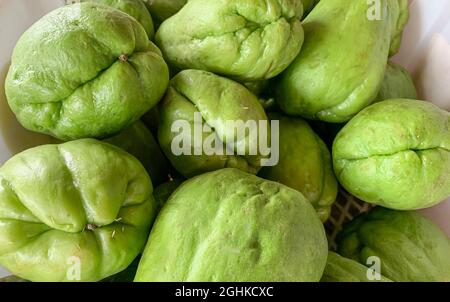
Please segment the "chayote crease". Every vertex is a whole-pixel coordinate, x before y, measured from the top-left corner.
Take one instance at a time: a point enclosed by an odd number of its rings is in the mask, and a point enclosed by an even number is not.
[[[243,82],[268,79],[280,74],[295,59],[301,48],[303,41],[303,31],[300,19],[303,11],[302,0],[190,0],[179,12],[161,24],[156,35],[156,43],[161,49],[167,62],[180,69],[199,69],[230,77]]]
[[[136,121],[159,101],[168,86],[168,68],[156,46],[151,43],[143,27],[132,17],[108,6],[92,3],[82,3],[75,5],[65,6],[55,10],[42,18],[24,33],[14,49],[11,66],[5,84],[5,90],[9,105],[21,124],[27,129],[51,135],[63,140],[68,140],[88,137],[103,138],[115,134]]]
[[[362,111],[345,126],[338,134],[334,142],[332,152],[335,173],[340,183],[348,192],[364,201],[397,210],[410,210],[430,207],[450,196],[450,113],[441,109],[430,103],[422,101],[402,99],[393,99],[374,104]]]
[[[145,169],[134,157],[114,146],[91,139],[84,139],[57,145],[46,145],[27,150],[13,157],[0,168],[0,263],[15,275],[27,280],[36,281],[98,281],[122,271],[127,268],[143,249],[152,223],[158,207],[153,197],[152,183]]]
[[[266,157],[259,153],[259,142],[263,140],[270,148],[270,126],[263,108],[256,96],[242,85],[229,79],[205,71],[195,70],[186,70],[181,72],[172,79],[167,93],[160,107],[160,121],[158,133],[159,142],[163,151],[177,171],[187,178],[203,173],[228,167],[237,168],[255,174],[260,170],[261,160]],[[229,123],[234,121],[253,122],[256,126],[252,134],[244,132],[239,135],[234,127],[229,128]],[[267,135],[267,139],[260,138],[261,131]],[[195,114],[200,114],[200,119],[195,121]],[[189,126],[188,129],[180,127],[184,125]],[[256,150],[255,154],[251,154],[251,150]],[[179,128],[175,122],[179,123]]]

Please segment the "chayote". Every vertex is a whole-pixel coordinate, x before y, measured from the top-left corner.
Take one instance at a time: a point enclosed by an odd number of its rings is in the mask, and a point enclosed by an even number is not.
[[[279,145],[280,159],[278,164],[274,166],[261,168],[259,175],[264,178],[282,183],[301,192],[311,203],[322,221],[326,221],[329,217],[332,205],[336,199],[338,187],[332,166],[331,155],[323,141],[316,135],[307,122],[299,118],[283,116],[280,114],[272,114],[268,116],[273,120],[279,121]]]
[[[326,266],[322,277],[321,282],[392,282],[392,281],[384,277],[378,272],[371,270],[367,267],[355,261],[341,256],[333,252],[329,252]]]
[[[338,239],[338,252],[344,256],[365,264],[369,257],[376,257],[381,265],[381,274],[394,281],[402,282],[431,281],[450,281],[450,241],[446,234],[430,221],[417,212],[397,211],[377,207],[366,214],[359,217],[345,226]]]
[[[144,0],[146,4],[148,9],[151,13],[154,18],[155,23],[160,24],[164,21],[169,18],[175,14],[185,5],[188,0]]]
[[[144,124],[152,133],[155,137],[157,137],[159,122],[159,110],[158,106],[154,106],[150,111],[143,115],[141,119]]]
[[[305,16],[311,12],[312,10],[317,4],[320,0],[302,0],[304,11],[304,16]]]
[[[133,157],[117,147],[91,139],[84,139],[57,145],[46,145],[27,150],[13,157],[0,168],[0,264],[19,277],[33,281],[97,281],[124,270],[142,250],[145,244],[150,226],[156,214],[157,206],[152,194],[152,183],[143,166]]]
[[[195,70],[186,70],[181,72],[172,79],[167,93],[160,107],[160,122],[158,132],[158,138],[163,151],[177,171],[187,178],[206,172],[217,170],[227,167],[236,168],[255,174],[259,171],[263,156],[259,152],[259,148],[252,155],[250,146],[257,146],[260,139],[259,133],[265,133],[270,137],[268,120],[263,108],[256,97],[242,85],[229,79],[205,71]],[[251,133],[259,135],[246,134],[244,127],[240,128],[241,134],[236,133],[236,127],[229,127],[230,123],[239,122],[253,122],[257,129]]]
[[[81,3],[60,8],[46,15],[23,34],[15,48],[10,69],[5,84],[6,95],[10,106],[20,122],[27,129],[51,135],[64,140],[88,137],[106,137],[117,133],[137,120],[160,100],[164,93],[168,84],[168,68],[161,56],[159,50],[150,41],[142,26],[133,18],[128,15],[110,7],[93,3]]]
[[[162,210],[152,230],[149,241],[142,256],[136,276],[135,281],[233,281],[255,281],[260,282],[281,281],[319,281],[326,263],[327,253],[327,242],[324,229],[312,206],[300,193],[281,184],[265,180],[236,169],[222,169],[193,178],[182,184],[171,196]]]
[[[416,100],[394,99],[374,104],[362,111],[341,130],[334,141],[332,153],[335,173],[342,186],[355,196],[367,202],[398,210],[409,210],[429,207],[447,198],[450,194],[450,113],[441,109],[430,103]]]
[[[146,127],[141,121],[138,121],[115,136],[105,140],[107,142],[119,147],[137,158],[143,165],[151,178],[153,185],[156,186],[165,182],[169,179],[170,170],[170,166],[152,133]]]
[[[347,121],[362,109],[374,101],[381,86],[383,80],[390,51],[395,54],[399,45],[397,41],[401,36],[402,30],[407,21],[408,11],[407,0],[381,0],[370,3],[364,0],[324,0],[319,2],[303,22],[306,38],[302,50],[296,59],[275,83],[277,100],[282,110],[291,115],[299,115],[309,119],[313,119],[336,123]],[[378,2],[380,6],[380,20],[370,20],[370,13]]]
[[[133,282],[136,272],[140,259],[140,257],[137,257],[126,269],[114,275],[108,277],[100,281],[101,282]],[[16,276],[7,276],[9,277],[0,278],[0,283],[5,282],[10,283],[27,282],[31,282],[29,281]]]
[[[280,74],[295,59],[301,48],[303,41],[303,31],[300,20],[303,11],[301,0],[190,0],[178,13],[161,24],[156,35],[156,41],[169,63],[180,69],[200,69],[231,77],[243,82],[268,79]]]
[[[417,99],[417,92],[415,87],[411,76],[408,71],[401,66],[390,61],[387,66],[383,81],[379,92],[377,98],[376,96],[376,101],[381,101],[391,99],[400,98],[413,99]]]
[[[148,35],[149,39],[153,39],[155,32],[154,26],[153,24],[152,17],[149,12],[146,6],[142,0],[81,0],[81,2],[92,2],[107,5],[115,8],[123,12],[124,12],[133,17],[143,26]]]
[[[176,178],[162,184],[155,188],[154,192],[154,196],[156,201],[160,208],[162,208],[169,198],[174,191],[183,183],[183,179],[179,178]]]

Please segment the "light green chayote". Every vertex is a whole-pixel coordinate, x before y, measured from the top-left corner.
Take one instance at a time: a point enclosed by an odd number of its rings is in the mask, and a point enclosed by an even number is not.
[[[399,65],[392,62],[389,62],[387,66],[383,82],[382,83],[381,88],[376,98],[376,101],[380,101],[397,98],[417,99],[417,92],[415,87],[411,76],[408,71]]]
[[[309,119],[313,119],[336,123],[346,122],[357,113],[374,101],[381,86],[384,76],[387,62],[390,53],[395,53],[398,49],[402,31],[408,16],[408,4],[406,0],[381,0],[371,4],[364,0],[324,0],[319,2],[303,22],[306,38],[300,54],[275,83],[278,103],[283,111],[291,115],[298,115]],[[372,5],[380,4],[380,20],[370,20],[379,16],[370,14]]]
[[[57,145],[46,145],[27,150],[13,157],[0,168],[0,264],[19,277],[33,281],[98,281],[123,270],[128,267],[144,247],[150,226],[156,214],[157,206],[152,194],[152,183],[143,166],[132,156],[117,147],[91,139],[84,139]]]
[[[374,104],[363,110],[346,125],[338,134],[334,142],[332,151],[335,173],[341,185],[355,196],[367,202],[398,210],[411,210],[429,207],[447,198],[450,194],[450,113],[441,109],[430,103],[422,101],[401,99],[393,99]]]
[[[392,281],[386,278],[377,272],[373,271],[369,271],[369,268],[351,259],[346,258],[339,255],[335,253],[330,251],[328,254],[327,263],[322,277],[321,282],[390,282]]]
[[[262,282],[305,281],[315,282],[320,280],[326,263],[327,253],[327,243],[324,228],[311,205],[299,192],[281,184],[265,180],[236,169],[223,169],[195,177],[182,184],[171,196],[160,213],[151,233],[136,274],[135,281],[205,281],[233,282],[246,281]]]
[[[153,185],[157,186],[169,180],[169,164],[158,144],[158,142],[150,131],[140,120],[131,126],[125,129],[115,136],[107,139],[104,141],[119,147],[137,158],[143,165],[149,174],[151,178]]]
[[[162,98],[168,84],[168,68],[156,46],[150,42],[144,28],[132,17],[108,6],[92,3],[82,3],[56,9],[38,21],[22,35],[13,52],[12,61],[5,84],[5,91],[9,105],[21,124],[27,129],[51,135],[63,140],[91,137],[102,138],[115,134],[136,121]]]
[[[255,174],[259,171],[261,164],[261,159],[265,157],[256,150],[255,154],[251,154],[250,146],[259,147],[259,141],[264,141],[258,137],[261,130],[270,136],[270,128],[266,115],[262,106],[254,95],[242,85],[229,79],[205,71],[195,70],[186,70],[181,72],[172,79],[167,93],[160,107],[160,122],[158,132],[158,138],[163,151],[177,171],[187,178],[203,173],[227,167],[237,168]],[[238,135],[234,127],[230,128],[228,123],[237,121],[254,123],[256,129],[252,134],[240,132],[244,135]],[[218,145],[214,146],[222,150],[222,154],[209,149],[214,144],[208,143],[208,138],[216,137]],[[176,121],[182,121],[190,129],[178,128]],[[200,114],[200,120],[195,120],[195,113]],[[182,153],[175,152],[174,148],[183,149]],[[227,149],[232,150],[231,154],[227,153]],[[196,126],[200,133],[195,133]],[[205,125],[211,128],[205,130]],[[239,150],[246,151],[239,154]],[[176,139],[183,138],[182,142]],[[260,122],[266,123],[260,126]],[[270,146],[267,139],[266,144]]]
[[[191,0],[175,15],[163,22],[157,32],[156,37],[157,44],[170,64],[181,69],[200,69],[231,77],[243,82],[269,79],[281,73],[294,59],[300,51],[303,40],[303,31],[300,20],[303,11],[301,0]]]
[[[153,24],[152,17],[149,12],[146,6],[142,0],[81,0],[81,2],[92,2],[107,5],[115,8],[119,10],[128,14],[133,17],[143,26],[147,33],[149,39],[153,39],[155,32],[154,26]]]
[[[345,257],[350,258],[365,265],[369,257],[377,257],[381,266],[381,274],[394,281],[401,282],[450,282],[450,240],[446,234],[430,221],[417,212],[407,211],[395,211],[378,207],[349,223],[338,237],[338,252]]]
[[[262,168],[258,175],[264,178],[282,183],[301,192],[311,203],[316,210],[319,217],[323,222],[327,220],[330,214],[332,205],[336,199],[338,187],[336,179],[334,175],[330,153],[324,143],[305,121],[300,118],[290,117],[284,116],[280,114],[270,114],[270,119],[274,121],[279,121],[279,161],[277,165]]]
[[[186,4],[187,0],[144,0],[156,24],[161,24],[161,23],[175,14]]]

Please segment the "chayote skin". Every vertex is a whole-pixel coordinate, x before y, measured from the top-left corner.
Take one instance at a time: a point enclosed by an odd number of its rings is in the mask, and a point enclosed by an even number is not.
[[[415,87],[411,76],[408,71],[399,65],[392,62],[389,62],[387,66],[383,82],[382,83],[381,88],[375,101],[381,101],[391,99],[400,98],[413,99],[417,99],[417,92]]]
[[[153,185],[156,186],[165,182],[169,179],[170,170],[170,166],[152,133],[146,127],[141,121],[138,121],[115,136],[105,140],[105,141],[122,149],[134,156],[141,162],[147,171],[151,178]]]
[[[417,212],[394,211],[378,207],[359,217],[345,226],[338,240],[338,250],[339,254],[365,264],[368,258],[373,256],[379,258],[381,266],[381,274],[394,281],[403,282],[411,282],[450,281],[450,241],[446,234],[430,221]]]
[[[169,89],[160,107],[160,122],[158,132],[158,138],[163,151],[177,171],[187,178],[207,172],[221,169],[226,167],[237,168],[250,173],[255,174],[259,171],[262,155],[251,155],[247,149],[244,155],[238,155],[237,147],[248,146],[250,142],[256,144],[259,137],[252,137],[248,134],[244,137],[238,137],[232,128],[227,128],[227,121],[256,121],[257,125],[261,121],[267,122],[267,128],[262,129],[270,135],[269,125],[263,108],[256,97],[242,85],[229,79],[205,71],[193,70],[186,70],[181,72],[171,80]],[[212,133],[216,133],[221,149],[230,148],[230,143],[234,144],[235,149],[234,155],[227,155],[224,150],[223,155],[208,154],[204,148],[205,142]],[[200,112],[204,122],[211,127],[211,132],[203,131],[203,140],[195,140],[195,132],[194,114]],[[178,155],[174,153],[173,144],[177,146],[185,144],[174,143],[176,138],[182,136],[190,143],[190,154],[185,154]],[[193,131],[173,129],[175,121],[185,121]]]
[[[157,32],[156,40],[164,55],[170,64],[181,69],[200,69],[231,77],[243,82],[269,79],[281,73],[295,59],[301,48],[303,41],[303,31],[300,20],[303,11],[301,0],[190,0],[177,14],[163,22]]]
[[[159,110],[158,106],[156,106],[152,108],[152,109],[142,116],[141,120],[144,124],[152,133],[156,138],[157,136],[159,124]]]
[[[149,12],[146,6],[142,0],[83,0],[80,2],[92,2],[107,5],[115,8],[123,12],[124,12],[133,17],[143,26],[148,35],[149,39],[153,39],[155,32],[154,26],[153,24],[152,17]]]
[[[394,99],[374,104],[362,111],[341,130],[334,141],[332,153],[335,173],[342,186],[355,196],[367,202],[398,210],[411,210],[429,207],[447,198],[450,194],[450,113],[441,109],[430,103],[416,100]]]
[[[151,13],[154,18],[155,24],[161,24],[161,23],[175,14],[186,4],[187,0],[144,0],[146,5],[148,9]]]
[[[152,183],[143,166],[133,157],[117,147],[91,139],[84,139],[59,145],[46,145],[27,150],[13,157],[0,168],[0,264],[19,277],[33,281],[97,281],[124,270],[142,250],[145,244],[150,226],[156,214],[157,206],[152,194]]]
[[[108,277],[100,281],[101,282],[109,283],[112,282],[133,282],[136,272],[140,259],[139,255],[126,269],[114,275]],[[0,283],[5,282],[11,283],[12,282],[16,283],[21,282],[31,282],[29,281],[16,276],[7,276],[9,277],[0,278]]]
[[[312,206],[300,193],[281,184],[265,180],[236,169],[222,169],[193,178],[184,183],[171,196],[162,210],[154,226],[137,271],[135,281],[203,281],[234,282],[247,281],[264,282],[279,281],[319,281],[326,263],[327,253],[327,242],[324,229]]]
[[[284,184],[302,193],[311,203],[314,207],[320,219],[324,222],[327,220],[330,214],[332,205],[336,199],[338,187],[332,166],[331,155],[323,141],[319,138],[305,121],[300,118],[289,117],[278,114],[271,114],[270,119],[279,121],[280,132],[279,141],[280,158],[279,163],[275,166],[262,168],[259,174],[261,177]]]
[[[330,251],[328,254],[327,262],[324,273],[322,277],[321,282],[393,282],[390,280],[380,275],[378,279],[368,279],[368,274],[369,268],[355,261],[341,256],[335,253]],[[373,277],[371,276],[376,272],[370,272],[369,276]]]
[[[382,0],[378,2],[383,13],[380,20],[368,20],[368,10],[374,5],[362,0],[324,0],[319,2],[312,12],[307,16],[303,23],[306,38],[302,50],[296,59],[275,83],[277,100],[282,110],[291,115],[298,115],[306,118],[335,123],[346,122],[357,113],[375,100],[383,80],[390,51],[395,54],[399,38],[408,16],[408,4],[406,0]]]
[[[107,6],[91,3],[82,3],[77,5],[65,6],[54,11],[42,18],[23,34],[15,48],[5,86],[8,103],[22,125],[27,129],[51,135],[63,140],[91,137],[103,138],[115,134],[136,121],[160,100],[164,93],[168,84],[168,68],[161,56],[159,50],[149,41],[144,29],[133,17]]]
[[[306,16],[317,4],[320,0],[302,0],[304,11],[304,16]]]
[[[162,208],[169,198],[174,191],[183,183],[183,179],[179,178],[175,178],[177,179],[171,179],[171,180],[156,187],[154,191],[154,196],[156,201],[160,208]]]

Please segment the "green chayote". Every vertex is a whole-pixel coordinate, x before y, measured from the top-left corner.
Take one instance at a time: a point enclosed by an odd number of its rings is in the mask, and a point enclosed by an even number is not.
[[[57,145],[46,145],[27,150],[13,157],[0,168],[0,263],[15,275],[30,281],[98,281],[125,269],[143,249],[148,235],[149,228],[156,214],[157,206],[152,194],[152,183],[143,166],[132,156],[117,147],[91,139],[84,139]]]
[[[138,121],[115,136],[105,140],[107,142],[119,147],[137,158],[143,165],[149,174],[151,178],[153,185],[156,186],[165,182],[169,179],[169,164],[152,133],[146,127],[141,121]]]
[[[379,272],[369,271],[369,268],[355,261],[341,256],[333,252],[329,252],[325,269],[322,277],[321,282],[392,282],[387,278],[383,277]]]
[[[300,51],[303,41],[303,31],[300,20],[303,11],[301,0],[190,0],[178,13],[161,24],[156,35],[157,44],[170,64],[181,69],[200,69],[231,77],[244,82],[268,79],[280,74],[294,59]]]
[[[184,182],[181,178],[176,178],[162,184],[156,187],[154,191],[154,196],[156,201],[160,208],[162,208],[169,198],[172,193]]]
[[[411,76],[408,71],[399,65],[391,62],[389,62],[387,66],[383,81],[379,92],[377,98],[376,96],[376,101],[381,101],[391,99],[400,98],[413,99],[417,99],[417,92],[415,87]]]
[[[168,68],[161,56],[159,50],[149,40],[144,28],[133,18],[128,15],[110,7],[93,3],[83,3],[76,5],[65,6],[55,10],[42,18],[24,33],[14,49],[11,66],[5,84],[5,90],[9,105],[22,125],[27,129],[51,135],[64,140],[91,137],[103,138],[115,134],[137,120],[160,100],[164,93],[168,84]]]
[[[140,257],[137,257],[126,269],[114,275],[108,277],[100,281],[103,282],[133,282],[136,272],[139,263]],[[13,283],[22,282],[31,282],[29,281],[16,276],[9,276],[4,278],[0,278],[0,283],[3,282],[9,282],[7,283],[15,282]]]
[[[144,124],[152,133],[156,138],[158,132],[159,118],[159,110],[158,106],[154,106],[150,111],[143,115],[141,119]]]
[[[371,4],[364,0],[324,0],[319,2],[303,22],[306,38],[300,54],[275,83],[276,87],[277,100],[282,110],[291,115],[299,115],[309,119],[315,119],[329,122],[338,123],[347,121],[362,109],[374,101],[383,81],[389,54],[397,51],[403,27],[406,23],[408,15],[408,4],[406,0],[381,0]],[[380,5],[380,20],[370,20],[377,17],[376,13],[373,17],[370,13],[376,3]]]
[[[269,116],[272,120],[279,121],[279,146],[280,158],[278,164],[274,166],[261,168],[259,175],[264,178],[282,183],[301,192],[312,204],[323,222],[327,220],[330,214],[331,207],[336,198],[338,188],[336,179],[334,175],[330,153],[321,139],[317,136],[306,122],[300,118],[289,117],[278,114],[273,114]]]
[[[300,193],[281,184],[265,180],[236,169],[222,169],[193,178],[182,184],[171,196],[160,213],[151,233],[136,274],[135,281],[269,281],[319,281],[326,263],[327,253],[327,243],[324,229],[312,206]]]
[[[234,127],[230,129],[229,122],[254,122],[258,135],[262,129],[269,136],[269,125],[263,108],[256,97],[242,85],[229,79],[205,71],[195,70],[186,70],[181,72],[172,79],[167,93],[160,107],[160,121],[158,133],[158,138],[163,151],[177,171],[187,178],[206,172],[217,170],[227,167],[236,168],[255,174],[259,171],[263,156],[257,152],[253,155],[250,151],[250,146],[258,146],[259,135],[253,136],[248,133],[237,134]],[[176,122],[186,123],[189,129],[178,128]],[[200,114],[200,120],[195,120],[195,114]],[[265,122],[266,126],[260,127],[260,121]],[[210,138],[216,138],[216,143],[211,143]],[[233,153],[227,155],[227,150],[232,149]],[[195,128],[200,129],[200,133],[195,132]],[[215,151],[220,148],[221,154]]]
[[[450,281],[450,240],[446,234],[430,221],[417,212],[397,211],[377,207],[368,213],[354,220],[345,227],[338,239],[338,253],[366,265],[368,257],[377,257],[381,266],[381,274],[394,281],[403,282],[439,281],[441,282]]]
[[[347,124],[339,133],[334,141],[332,153],[335,173],[342,186],[355,196],[367,202],[398,210],[411,210],[429,207],[441,201],[450,196],[450,113],[440,109],[431,103],[415,100],[395,99],[381,102],[374,104],[362,111]]]
[[[317,4],[320,0],[302,0],[303,5],[304,9],[304,15],[306,16]]]
[[[152,17],[149,12],[146,6],[142,0],[81,0],[81,2],[92,2],[107,5],[115,8],[123,12],[124,12],[133,17],[143,26],[148,35],[149,39],[153,39],[155,32],[154,26],[153,24]]]
[[[175,14],[185,5],[188,0],[144,0],[156,23],[161,24],[165,20],[169,18]]]

